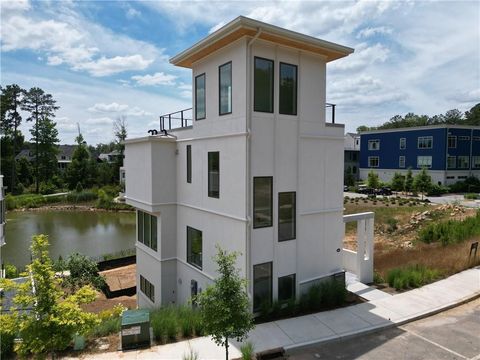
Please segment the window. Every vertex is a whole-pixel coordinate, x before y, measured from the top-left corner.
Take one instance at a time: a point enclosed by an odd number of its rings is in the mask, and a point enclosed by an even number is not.
[[[418,156],[417,159],[417,167],[420,168],[431,168],[432,164],[432,156]]]
[[[253,311],[259,311],[263,304],[271,305],[272,301],[272,262],[262,264],[254,265],[253,270]]]
[[[140,288],[141,292],[145,294],[152,302],[155,302],[155,290],[154,285],[147,280],[141,275],[140,276]]]
[[[470,136],[459,136],[459,140],[462,141],[468,141],[470,140]]]
[[[271,60],[255,57],[254,62],[254,111],[273,113],[274,84],[274,62]]]
[[[192,265],[202,270],[202,231],[187,226],[187,262]]]
[[[278,241],[283,241],[295,239],[296,235],[296,192],[284,192],[278,194]]]
[[[480,156],[473,156],[472,159],[472,167],[476,169],[479,169],[480,167]]]
[[[368,157],[368,166],[371,167],[379,167],[379,157],[377,156],[370,156],[372,157]]]
[[[280,63],[279,86],[279,113],[289,115],[297,115],[297,67],[298,66],[284,63]]]
[[[208,197],[219,198],[220,177],[219,152],[208,152]]]
[[[469,168],[469,156],[458,156],[457,161],[457,167],[461,169],[465,169]]]
[[[253,228],[272,227],[273,199],[273,192],[272,188],[273,178],[271,177],[254,177],[253,182],[253,193],[253,205],[254,211],[253,218]]]
[[[480,141],[480,136],[474,136],[472,137],[473,141]]]
[[[405,168],[405,156],[400,156],[399,159],[399,168]]]
[[[205,119],[206,115],[206,93],[205,95],[206,78],[205,74],[200,74],[195,79],[195,119],[200,120]]]
[[[422,137],[418,137],[418,149],[431,149],[433,146],[433,137],[431,136],[424,136]]]
[[[448,156],[447,159],[447,169],[452,169],[456,168],[456,157],[454,156]]]
[[[137,228],[138,232],[137,237],[138,241],[148,247],[156,251],[157,251],[157,217],[141,211],[137,211]]]
[[[406,138],[400,138],[400,148],[401,150],[406,149]]]
[[[232,61],[227,63],[219,67],[219,114],[223,115],[232,113]]]
[[[468,176],[458,176],[458,179],[463,180],[468,178]]]
[[[368,143],[368,150],[379,150],[380,148],[380,140],[376,139],[372,140],[369,140]]]
[[[448,148],[456,148],[457,146],[457,138],[458,137],[449,135],[448,138]]]
[[[285,302],[296,299],[295,298],[295,293],[296,283],[295,279],[296,277],[295,273],[290,275],[281,277],[278,278],[278,301],[281,302]]]
[[[192,172],[191,153],[191,145],[187,145],[186,148],[186,161],[187,167],[186,171],[187,175],[187,183],[191,183],[192,181]]]
[[[455,179],[455,176],[447,176],[446,179]]]

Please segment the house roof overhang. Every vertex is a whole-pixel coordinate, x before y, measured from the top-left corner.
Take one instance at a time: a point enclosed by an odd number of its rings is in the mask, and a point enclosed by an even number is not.
[[[248,18],[243,16],[240,16],[232,21],[177,55],[170,59],[170,63],[182,67],[191,68],[194,63],[229,44],[245,36],[254,38],[257,34],[260,39],[292,48],[317,54],[324,56],[327,62],[341,58],[353,53],[354,49],[289,30]]]

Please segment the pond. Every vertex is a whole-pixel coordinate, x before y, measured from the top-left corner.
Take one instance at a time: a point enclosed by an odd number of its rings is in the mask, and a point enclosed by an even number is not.
[[[6,244],[1,249],[3,262],[13,264],[18,268],[22,268],[30,262],[30,246],[32,236],[36,234],[45,234],[49,236],[51,258],[57,260],[60,255],[64,258],[76,252],[92,257],[97,257],[107,254],[117,253],[123,250],[133,249],[135,245],[135,212],[125,212],[119,213],[113,212],[77,211],[24,211],[22,212],[8,212],[5,233]]]

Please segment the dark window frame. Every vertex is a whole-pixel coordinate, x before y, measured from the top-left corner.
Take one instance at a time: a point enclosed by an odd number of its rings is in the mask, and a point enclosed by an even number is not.
[[[219,199],[220,197],[220,151],[209,151],[207,154],[207,163],[208,189],[208,197]],[[218,154],[218,194],[216,194],[216,192],[211,189],[210,162],[210,154]]]
[[[253,265],[253,271],[252,269],[253,275],[253,297],[252,301],[253,311],[256,312],[260,310],[264,301],[261,302],[263,303],[257,304],[255,302],[255,267],[260,266],[262,266],[268,264],[270,268],[270,283],[269,281],[270,289],[269,288],[270,295],[270,299],[268,299],[270,303],[270,306],[273,302],[273,262],[269,261],[271,262],[267,262]],[[254,306],[257,305],[259,306]]]
[[[189,144],[187,145],[186,146],[186,163],[187,161],[186,167],[187,165],[186,172],[186,179],[187,183],[192,183],[192,160],[191,145]]]
[[[285,303],[296,299],[296,274],[294,273],[292,274],[287,275],[279,277],[278,278],[277,280],[278,284],[277,283],[278,290],[278,294],[277,299],[278,297],[278,302],[283,303]],[[291,297],[287,299],[281,299],[280,296],[280,283],[281,279],[288,278],[292,277],[293,275],[293,285],[292,289],[293,289],[292,293],[292,297]]]
[[[298,114],[298,65],[288,63],[284,62],[280,62],[279,65],[279,114],[286,115],[297,116]],[[295,112],[293,113],[289,113],[281,112],[280,106],[281,100],[280,102],[281,96],[281,88],[282,90],[281,81],[281,73],[282,65],[290,66],[295,68]]]
[[[142,275],[140,275],[140,288],[141,292],[152,302],[155,303],[155,286]]]
[[[232,61],[229,61],[219,66],[218,71],[218,81],[219,89],[218,93],[219,97],[219,116],[227,115],[232,114],[233,110],[233,68]],[[231,81],[230,85],[232,90],[231,91],[230,97],[231,107],[231,111],[222,113],[221,108],[221,68],[227,65],[230,65],[230,81]]]
[[[267,113],[274,113],[275,105],[274,93],[275,87],[275,81],[274,77],[275,71],[275,61],[273,60],[261,57],[256,56],[254,57],[253,72],[253,78],[254,76],[253,87],[254,92],[253,97],[253,110],[254,112]],[[264,60],[272,63],[272,87],[271,91],[272,103],[272,109],[273,110],[269,111],[256,110],[255,95],[255,87],[256,89],[255,82],[255,75],[256,61],[257,59],[262,60]]]
[[[202,120],[206,119],[206,111],[207,113],[206,104],[206,74],[205,72],[196,76],[195,77],[195,86],[194,90],[195,94],[194,93],[195,99],[195,120]],[[203,75],[204,79],[204,105],[205,113],[203,117],[198,117],[198,108],[197,103],[198,105],[197,92],[197,84],[198,78],[202,77]]]
[[[190,226],[186,226],[186,256],[187,263],[196,268],[200,270],[204,269],[203,268],[203,231],[197,229]],[[189,236],[190,234],[189,230],[200,233],[201,241],[201,249],[200,264],[198,264],[192,261],[192,257],[189,253],[189,249],[191,249],[191,244],[190,245],[188,244],[192,242]]]
[[[278,230],[278,242],[288,241],[291,240],[295,240],[296,238],[296,217],[297,213],[296,208],[296,191],[290,191],[288,192],[279,192],[278,195]],[[280,196],[283,194],[293,194],[293,233],[293,237],[285,238],[280,239],[280,217],[281,213],[280,208]]]
[[[153,215],[141,210],[137,210],[137,241],[154,251],[158,251],[158,221],[157,216]],[[148,239],[145,239],[145,226],[146,222],[148,222],[149,228],[149,233]],[[148,221],[146,221],[146,217],[148,217]],[[141,216],[142,221],[139,220]],[[139,231],[141,227],[141,232]],[[148,240],[148,242],[145,241]]]
[[[253,229],[265,228],[274,226],[273,225],[273,176],[260,176],[256,177],[253,177]],[[271,212],[270,223],[267,225],[256,225],[255,216],[256,205],[255,196],[255,183],[256,179],[270,179],[270,208]]]

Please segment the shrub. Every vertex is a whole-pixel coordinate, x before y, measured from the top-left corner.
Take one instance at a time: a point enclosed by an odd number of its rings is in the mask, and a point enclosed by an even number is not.
[[[79,193],[83,191],[83,187],[81,182],[78,182],[76,186],[75,192]]]
[[[450,220],[445,222],[433,223],[421,229],[418,236],[419,240],[426,243],[439,242],[444,246],[449,244],[458,243],[467,240],[472,237],[480,235],[480,211],[478,211],[476,216],[467,218],[463,220]]]
[[[14,341],[15,335],[10,333],[5,332],[1,330],[0,331],[0,358],[3,359],[8,359],[12,356],[14,348]]]
[[[410,288],[414,288],[419,287],[434,281],[441,276],[440,271],[433,269],[431,269],[421,265],[414,265],[410,266],[401,268],[395,268],[391,270],[387,273],[387,281],[389,286],[393,287],[398,290]]]
[[[39,192],[44,195],[51,194],[55,193],[55,192],[57,189],[55,185],[49,181],[50,182],[41,182],[39,186]]]
[[[398,228],[398,220],[394,218],[389,218],[386,220],[387,228],[387,232],[391,233],[395,232]]]
[[[154,335],[155,339],[164,343],[165,343],[171,340],[175,341],[177,336],[179,332],[179,318],[180,308],[172,306],[166,306],[152,311],[150,317]]]
[[[379,272],[375,271],[374,270],[373,280],[374,284],[382,284],[386,281],[385,280]]]
[[[5,265],[5,277],[10,279],[18,277],[19,272],[18,271],[15,265],[7,263]]]
[[[119,332],[121,328],[121,319],[118,315],[118,317],[113,317],[105,319],[104,319],[95,327],[94,328],[89,335],[90,336],[95,338],[107,336],[111,334]]]
[[[449,186],[450,192],[460,192],[458,193],[467,192],[480,192],[480,181],[477,177],[472,176],[470,177],[469,177],[463,181],[456,182],[456,183]]]
[[[99,208],[107,209],[111,209],[114,206],[113,199],[109,196],[107,194],[104,190],[100,189],[98,192],[98,199],[96,205]]]
[[[255,355],[254,351],[254,347],[252,343],[250,342],[248,342],[244,344],[240,348],[242,356],[242,360],[253,360]]]
[[[97,199],[97,195],[96,193],[92,191],[84,190],[85,191],[77,192],[70,192],[67,196],[67,200],[68,202],[77,203],[92,201]]]
[[[66,277],[65,280],[66,285],[74,289],[81,287],[85,285],[91,285],[98,289],[103,289],[106,285],[105,280],[102,276],[98,274],[98,266],[96,262],[90,259],[84,255],[76,253],[69,256],[68,260],[66,262],[65,266],[70,272],[70,276]]]
[[[467,199],[475,200],[479,199],[479,195],[476,193],[468,193],[464,195],[464,198]]]
[[[427,196],[439,196],[441,195],[449,192],[449,188],[447,187],[434,184],[432,184],[427,193]]]

